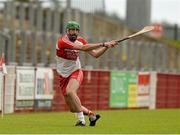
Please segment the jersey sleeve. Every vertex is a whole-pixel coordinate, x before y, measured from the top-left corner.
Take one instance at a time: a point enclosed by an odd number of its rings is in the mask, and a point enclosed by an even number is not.
[[[65,37],[62,37],[58,40],[57,45],[57,49],[73,49],[74,47],[75,45],[76,47],[75,43],[74,43],[70,41]],[[88,42],[84,39],[80,37],[81,38],[76,39],[84,45],[88,44],[86,43]]]
[[[88,44],[88,42],[83,38],[81,37],[77,40],[79,41],[84,45]]]
[[[75,44],[71,42],[62,37],[62,38],[59,39],[57,43],[58,45],[58,49],[72,49],[74,45]]]

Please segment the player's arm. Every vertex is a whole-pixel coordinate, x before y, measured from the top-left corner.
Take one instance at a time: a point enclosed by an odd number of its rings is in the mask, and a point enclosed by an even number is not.
[[[107,48],[112,47],[115,45],[117,45],[117,42],[116,41],[112,41],[103,43],[95,43],[83,45],[83,44],[76,43],[70,42],[66,40],[59,40],[58,44],[59,48],[62,47],[60,48],[68,49],[79,50],[83,51],[87,51],[87,52],[98,48],[102,47],[106,48],[107,46]]]
[[[114,40],[111,40],[113,41],[102,43],[95,43],[91,44],[81,45],[80,47],[78,44],[76,49],[79,50],[86,51],[90,51],[95,49],[99,49],[100,47],[100,50],[94,52],[97,52],[95,53],[94,54],[97,54],[98,57],[104,53],[106,49],[106,48],[110,48],[113,47],[118,44],[118,42]],[[103,50],[102,48],[103,46]],[[91,53],[93,54],[93,52]]]
[[[96,49],[100,47],[106,46],[106,44],[102,43],[98,43],[86,44],[84,45],[77,42],[78,43],[74,43],[69,41],[64,38],[64,39],[58,41],[58,48],[69,49],[77,50],[86,51],[90,51],[94,49]]]
[[[102,47],[100,47],[100,48],[89,51],[88,53],[94,57],[97,58],[104,54],[106,51],[107,50],[109,49],[107,48],[113,47],[118,44],[116,41],[112,40],[113,41],[103,43],[106,45]]]
[[[89,51],[102,47],[106,45],[103,43],[93,43],[91,44],[82,45],[80,44],[75,44],[73,45],[73,49],[78,50],[85,51]]]
[[[104,54],[107,49],[108,51],[108,47],[103,47],[89,51],[88,52],[90,55],[96,58],[97,58]]]

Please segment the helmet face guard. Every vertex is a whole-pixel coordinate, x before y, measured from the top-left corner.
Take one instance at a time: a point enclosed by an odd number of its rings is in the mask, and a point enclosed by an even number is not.
[[[66,30],[70,30],[74,29],[75,31],[75,29],[79,31],[80,30],[80,26],[77,22],[73,21],[69,21],[66,26]],[[69,34],[67,34],[70,41],[75,42],[78,36],[79,35],[75,33],[73,34],[67,33]]]
[[[76,29],[80,30],[80,26],[77,22],[73,21],[69,21],[66,26],[66,30],[69,29]]]

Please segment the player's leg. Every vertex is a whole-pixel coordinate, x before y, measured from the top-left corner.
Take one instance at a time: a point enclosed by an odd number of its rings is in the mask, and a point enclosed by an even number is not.
[[[83,106],[82,105],[82,110],[84,114],[85,115],[90,116],[88,117],[95,116],[95,113]]]
[[[90,110],[83,106],[82,105],[82,109],[85,116],[86,114],[89,118],[90,123],[89,126],[95,126],[96,125],[96,121],[100,118],[100,115],[98,114],[96,114]]]
[[[96,122],[100,117],[100,115],[96,114],[89,110],[85,107],[81,105],[82,108],[81,108],[84,114],[86,115],[87,114],[89,116],[90,126],[95,126]],[[83,74],[82,70],[78,70],[74,72],[71,76],[71,78],[73,78],[77,80],[79,84],[79,87],[81,85],[83,78]],[[74,90],[76,90],[76,95],[77,97],[77,92],[78,88]],[[79,101],[81,102],[80,99]],[[78,98],[79,100],[79,97]]]
[[[66,103],[68,104],[70,108],[69,108],[71,112],[78,112],[82,111],[81,104],[81,103],[76,93],[76,89],[80,88],[79,87],[79,85],[76,79],[70,79],[68,84],[66,88],[66,96],[64,96],[65,98]]]
[[[85,125],[85,121],[83,112],[82,111],[81,102],[78,96],[77,95],[77,91],[79,88],[79,83],[76,79],[72,78],[70,78],[69,82],[66,88],[66,95],[64,97],[67,104],[71,112],[76,112],[80,123],[76,123],[79,124],[82,126]]]

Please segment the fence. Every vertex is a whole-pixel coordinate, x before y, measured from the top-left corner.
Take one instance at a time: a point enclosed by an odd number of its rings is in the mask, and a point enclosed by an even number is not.
[[[4,3],[4,7],[1,11],[0,19],[3,23],[1,32],[0,36],[1,44],[0,52],[5,52],[7,64],[16,63],[19,65],[32,65],[34,66],[39,65],[48,66],[55,63],[55,46],[57,38],[63,34],[64,29],[64,25],[67,21],[72,19],[78,21],[82,27],[81,32],[84,36],[90,42],[101,41],[106,41],[112,39],[118,38],[131,33],[127,28],[123,27],[118,23],[99,16],[90,14],[74,9],[70,9],[66,10],[62,8],[57,9],[43,8],[40,4],[26,3],[22,3],[9,1]],[[83,68],[106,69],[135,70],[152,71],[150,70],[164,71],[168,71],[179,72],[180,68],[180,61],[177,60],[180,59],[180,49],[171,47],[163,43],[156,42],[149,39],[145,37],[141,37],[139,41],[132,41],[125,42],[118,46],[117,48],[109,50],[100,59],[95,59],[85,53],[81,53],[80,57],[82,61]]]
[[[166,108],[180,108],[180,75],[178,74],[167,73],[159,72],[146,72],[114,70],[110,71],[90,70],[84,70],[84,79],[82,85],[79,90],[78,93],[83,105],[94,110],[118,109],[127,108],[147,108],[151,109]],[[0,92],[1,94],[4,87],[4,96],[0,95],[0,102],[3,96],[4,102],[4,109],[5,113],[9,113],[23,111],[67,111],[68,109],[66,105],[59,86],[58,74],[54,68],[24,67],[7,66],[7,68],[9,73],[5,76],[5,83],[2,81],[3,79],[0,80]],[[2,74],[0,74],[0,78],[3,78]]]

